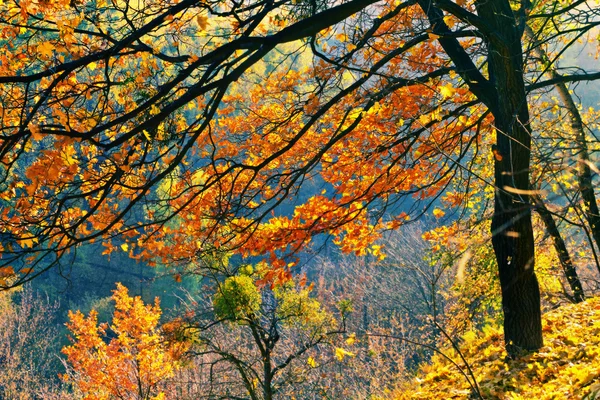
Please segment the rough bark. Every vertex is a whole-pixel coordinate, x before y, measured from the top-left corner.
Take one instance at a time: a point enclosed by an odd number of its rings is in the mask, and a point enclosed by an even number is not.
[[[507,351],[512,357],[522,350],[536,350],[543,346],[539,286],[534,270],[534,247],[529,186],[531,130],[524,81],[522,46],[521,40],[524,21],[519,21],[507,0],[476,0],[477,16],[446,0],[417,0],[420,6],[428,17],[433,33],[439,36],[438,41],[455,66],[457,72],[468,86],[472,93],[489,108],[494,118],[496,130],[494,181],[496,189],[492,222],[492,242],[497,261],[501,286],[504,317],[504,331]],[[489,79],[485,78],[471,58],[452,35],[444,21],[441,9],[455,14],[458,18],[472,23],[486,39]]]
[[[536,350],[543,346],[539,286],[534,270],[534,243],[531,216],[529,179],[531,147],[531,131],[528,108],[523,76],[523,63],[521,38],[522,32],[507,0],[483,0],[476,2],[478,13],[499,36],[488,41],[488,58],[489,78],[496,92],[496,104],[491,106],[496,128],[496,158],[494,167],[496,188],[492,224],[492,242],[499,270],[504,316],[504,333],[508,355],[514,356],[522,350]]]
[[[555,250],[557,253],[561,267],[566,278],[573,293],[571,300],[577,304],[585,300],[584,292],[575,267],[573,263],[565,243],[551,214],[540,197],[536,195],[533,199],[537,212],[544,224],[547,232],[552,239]]]

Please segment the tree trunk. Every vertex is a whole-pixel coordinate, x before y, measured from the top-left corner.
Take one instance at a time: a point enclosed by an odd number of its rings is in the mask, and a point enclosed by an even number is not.
[[[489,79],[496,92],[496,104],[491,107],[496,126],[495,171],[494,179],[496,187],[492,225],[492,241],[499,269],[504,317],[504,332],[507,351],[512,357],[522,350],[536,350],[543,346],[539,286],[534,270],[534,243],[531,216],[529,177],[531,148],[531,130],[529,120],[528,105],[524,87],[521,37],[522,33],[508,1],[504,0],[486,0],[476,2],[478,13],[498,35],[488,40],[488,59]]]
[[[576,303],[582,302],[585,298],[581,283],[565,243],[551,214],[539,196],[533,195],[533,201],[536,206],[536,210],[543,222],[550,237],[552,237],[554,246],[556,251],[565,276],[573,293],[572,300]]]
[[[440,8],[436,6],[436,0],[417,0],[431,24],[432,32],[438,36],[438,41],[473,94],[488,107],[494,118],[496,130],[494,181],[496,188],[492,221],[492,241],[499,269],[504,317],[504,331],[507,350],[511,356],[517,355],[520,350],[536,350],[543,346],[539,286],[534,270],[534,245],[530,203],[529,176],[531,133],[523,73],[523,61],[521,40],[523,24],[515,17],[508,0],[475,0],[478,18],[473,19],[484,37],[487,46],[489,79],[485,78],[469,55],[451,33],[444,21],[440,7],[456,12],[460,19],[470,19],[469,12],[456,10],[453,2],[439,1]]]

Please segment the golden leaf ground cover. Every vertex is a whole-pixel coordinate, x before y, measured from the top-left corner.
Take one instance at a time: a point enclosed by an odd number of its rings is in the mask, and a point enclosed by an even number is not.
[[[543,316],[544,346],[539,352],[527,355],[517,360],[507,360],[507,355],[503,347],[503,336],[500,328],[488,327],[479,332],[470,332],[464,336],[459,345],[462,353],[476,377],[481,396],[486,399],[600,399],[600,298],[593,298],[579,304],[567,305],[547,313]],[[414,379],[401,385],[395,395],[395,399],[470,398],[477,398],[475,390],[471,388],[465,376],[459,371],[459,367],[466,372],[467,368],[457,352],[451,349],[446,349],[442,352],[454,361],[456,365],[440,355],[434,356],[431,363],[421,368]]]

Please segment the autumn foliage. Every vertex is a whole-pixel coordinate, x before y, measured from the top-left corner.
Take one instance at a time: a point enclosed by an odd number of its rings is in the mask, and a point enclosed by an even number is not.
[[[394,229],[421,212],[401,209],[405,197],[431,201],[445,189],[459,168],[447,158],[462,159],[479,146],[477,132],[492,130],[490,115],[461,81],[433,34],[422,26],[428,17],[417,3],[387,1],[370,10],[371,1],[357,1],[312,9],[305,4],[243,6],[220,4],[218,12],[212,3],[147,1],[140,2],[135,9],[95,1],[73,2],[63,10],[60,2],[2,2],[7,17],[2,30],[12,52],[23,57],[7,57],[1,64],[3,98],[15,100],[5,103],[2,124],[9,130],[0,150],[5,164],[3,200],[15,205],[0,214],[0,227],[11,239],[3,275],[29,279],[77,244],[102,238],[106,254],[123,249],[132,257],[176,264],[215,249],[268,258],[275,270],[290,268],[290,254],[308,246],[316,235],[328,234],[343,251],[365,254],[384,229]],[[314,178],[324,189],[295,205],[289,213],[272,213],[308,180]],[[379,16],[377,21],[360,35],[337,22],[360,23],[360,10]],[[472,38],[462,44],[471,52],[478,46]],[[25,77],[11,75],[29,65]],[[32,108],[25,121],[20,119],[21,110]],[[459,20],[450,17],[445,22],[458,28]],[[406,28],[416,31],[407,41]],[[24,260],[38,268],[25,269]]]
[[[510,360],[503,348],[502,334],[498,327],[488,325],[481,331],[470,331],[460,339],[459,348],[464,360],[450,345],[442,348],[441,353],[434,356],[431,362],[421,368],[414,378],[402,384],[395,394],[395,399],[469,398],[500,399],[595,399],[600,393],[600,385],[597,379],[599,372],[598,357],[600,353],[600,342],[598,317],[600,313],[600,299],[594,298],[579,304],[565,306],[544,315],[543,330],[546,336],[546,344],[539,352],[527,355],[516,360]]]
[[[317,307],[302,290],[277,298],[298,271],[306,249],[333,244],[344,253],[386,259],[380,239],[414,219],[424,217],[441,225],[423,234],[436,251],[452,246],[453,257],[464,260],[462,272],[481,271],[494,277],[485,282],[469,276],[454,287],[464,295],[454,315],[465,316],[473,298],[491,298],[485,284],[497,280],[501,301],[480,301],[503,312],[504,335],[510,356],[543,348],[541,293],[537,273],[552,270],[549,258],[536,256],[538,229],[532,216],[537,210],[552,237],[575,301],[584,300],[584,288],[560,234],[568,223],[576,241],[585,235],[599,271],[600,219],[593,186],[594,156],[598,115],[594,110],[583,113],[570,95],[574,82],[600,80],[600,73],[562,67],[565,54],[579,42],[597,44],[598,12],[593,0],[399,0],[268,0],[0,0],[0,126],[0,289],[13,288],[54,268],[63,274],[66,256],[77,266],[77,251],[87,244],[102,245],[102,255],[119,254],[169,272],[179,284],[186,273],[213,274],[221,289],[210,301],[214,313],[201,316],[203,324],[213,316],[232,321],[245,320],[268,354],[277,341],[272,333],[282,325],[275,308],[268,310],[268,321],[257,316],[275,302],[315,314]],[[160,304],[146,305],[119,285],[113,296],[116,311],[111,325],[99,323],[97,314],[70,313],[69,326],[75,342],[64,349],[72,369],[65,378],[89,399],[131,395],[142,399],[163,397],[162,384],[179,368],[182,345],[168,343],[160,330]],[[267,266],[259,279],[205,265],[206,261],[229,257]],[[486,219],[485,247],[468,249],[457,243],[462,228],[475,226]],[[261,287],[272,289],[271,302],[265,302]],[[265,381],[278,376],[283,368],[271,368]],[[469,250],[480,268],[467,266]],[[244,382],[251,393],[254,380],[249,375]],[[598,46],[590,46],[591,57],[599,57]],[[309,349],[296,351],[286,366]],[[307,321],[291,318],[299,329]]]
[[[85,399],[96,400],[117,398],[157,400],[165,398],[165,393],[162,389],[165,380],[173,376],[175,371],[181,367],[180,357],[185,347],[167,342],[161,333],[159,323],[161,312],[158,301],[153,305],[145,305],[140,297],[130,297],[127,288],[118,283],[112,297],[115,303],[115,310],[112,325],[98,324],[96,311],[92,310],[87,317],[78,311],[69,313],[70,321],[67,325],[72,335],[73,344],[64,348],[63,352],[67,357],[71,369],[63,378],[73,384],[77,392],[82,394]]]

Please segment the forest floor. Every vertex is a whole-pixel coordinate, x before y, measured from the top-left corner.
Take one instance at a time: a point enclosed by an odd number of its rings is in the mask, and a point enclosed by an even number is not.
[[[509,360],[504,349],[502,330],[498,327],[486,327],[479,332],[468,332],[457,345],[460,353],[451,347],[441,350],[445,356],[437,353],[429,363],[419,370],[413,380],[405,382],[395,393],[395,399],[430,399],[434,398],[455,399],[589,399],[600,399],[600,298],[592,298],[582,303],[566,305],[543,315],[544,346],[538,352],[526,355],[516,360]]]

